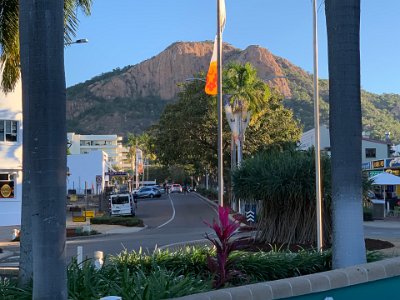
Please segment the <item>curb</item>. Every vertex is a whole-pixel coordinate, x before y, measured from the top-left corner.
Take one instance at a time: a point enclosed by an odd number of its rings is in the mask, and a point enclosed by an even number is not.
[[[7,259],[9,257],[13,256],[14,254],[14,252],[5,250],[4,249],[2,253],[0,253],[0,260]]]
[[[109,231],[101,232],[97,233],[99,234],[87,235],[77,236],[71,237],[67,237],[67,240],[75,240],[86,239],[90,239],[102,236],[112,235],[123,234],[134,233],[139,232],[149,227],[147,226],[149,225],[144,225],[143,227],[131,227],[121,226],[121,228],[116,228]],[[126,232],[111,232],[114,231],[119,231],[117,230],[122,230],[122,231],[126,230]],[[132,231],[129,230],[132,228],[132,230]],[[133,230],[133,228],[135,228],[135,230]]]

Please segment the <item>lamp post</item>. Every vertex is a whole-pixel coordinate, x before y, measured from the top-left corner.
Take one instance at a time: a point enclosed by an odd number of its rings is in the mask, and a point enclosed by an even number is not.
[[[89,42],[87,38],[82,38],[84,39],[78,39],[74,41],[63,44],[66,46],[68,46],[72,44],[78,44],[87,43]]]

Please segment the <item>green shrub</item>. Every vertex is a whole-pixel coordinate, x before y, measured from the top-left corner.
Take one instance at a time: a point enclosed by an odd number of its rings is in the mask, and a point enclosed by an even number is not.
[[[90,219],[90,223],[93,224],[100,224],[115,225],[119,225],[131,227],[143,227],[144,225],[142,220],[136,217],[113,216],[112,216],[102,216],[98,217],[95,217]]]
[[[373,221],[372,210],[371,208],[367,207],[363,207],[363,220],[366,221]]]
[[[157,250],[152,254],[146,254],[141,251],[129,252],[125,251],[116,256],[107,257],[104,266],[98,271],[93,266],[91,260],[84,261],[80,267],[75,259],[69,264],[67,272],[68,280],[68,299],[85,300],[97,299],[110,295],[118,295],[125,299],[162,299],[178,297],[207,291],[212,289],[212,274],[208,270],[206,261],[208,255],[215,255],[215,249],[204,247],[188,247],[174,252]],[[237,277],[229,284],[238,285],[269,280],[273,280],[330,270],[331,266],[331,251],[320,252],[316,251],[303,251],[296,253],[280,250],[268,252],[249,252],[237,251],[231,254],[231,258],[235,263],[235,267],[243,276]],[[17,287],[16,280],[0,280],[0,299],[11,300],[18,299],[25,300],[32,299],[32,286],[23,289]],[[383,258],[381,254],[375,251],[367,254],[367,262],[379,260]]]
[[[299,151],[291,149],[282,151],[273,149],[261,152],[243,161],[240,167],[234,170],[232,174],[233,191],[236,197],[248,201],[259,201],[260,205],[258,223],[258,239],[266,243],[293,244],[306,244],[317,240],[317,227],[315,215],[316,208],[314,152],[312,150],[306,151]],[[330,158],[322,155],[321,160],[323,209],[324,213],[323,223],[325,244],[329,244],[332,228],[331,224],[330,193]]]
[[[125,250],[118,255],[109,257],[110,262],[121,268],[126,266],[131,270],[141,270],[150,273],[156,268],[161,267],[176,272],[180,275],[194,274],[198,274],[205,278],[210,275],[207,268],[207,254],[215,254],[214,250],[207,247],[187,247],[176,251],[162,250],[164,251],[158,250],[154,251],[151,255],[145,254],[142,250],[129,252]]]

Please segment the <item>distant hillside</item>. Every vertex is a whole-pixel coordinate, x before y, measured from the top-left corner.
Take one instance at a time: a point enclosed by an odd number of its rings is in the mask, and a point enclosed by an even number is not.
[[[129,132],[139,133],[145,130],[157,121],[166,104],[175,100],[179,88],[177,84],[197,74],[207,72],[212,50],[212,42],[178,42],[171,45],[158,55],[133,66],[128,66],[95,77],[83,83],[78,84],[67,89],[67,120],[68,130],[80,133],[107,134],[116,133],[120,135],[125,135]],[[285,106],[291,108],[294,112],[295,117],[299,119],[305,130],[313,128],[313,84],[311,75],[283,58],[271,54],[267,49],[257,46],[250,46],[243,50],[234,47],[228,44],[224,44],[224,64],[231,61],[250,62],[257,70],[260,78],[269,79],[279,75],[287,78],[276,78],[267,82],[274,88],[281,92],[285,97]],[[365,129],[371,133],[371,137],[383,140],[385,131],[390,131],[394,141],[400,142],[400,96],[393,94],[377,95],[363,91],[362,96],[363,122]],[[321,114],[321,123],[328,123],[328,80],[320,80]]]

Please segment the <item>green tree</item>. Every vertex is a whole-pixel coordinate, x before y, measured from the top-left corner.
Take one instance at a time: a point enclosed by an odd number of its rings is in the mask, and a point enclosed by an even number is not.
[[[2,75],[2,89],[7,92],[12,90],[19,79],[21,69],[23,92],[23,115],[24,119],[23,146],[23,185],[19,277],[21,286],[28,284],[32,278],[33,270],[33,256],[38,257],[35,261],[36,274],[51,275],[38,278],[35,290],[41,289],[51,291],[56,290],[44,288],[42,285],[59,279],[63,282],[65,269],[56,267],[63,263],[65,240],[65,181],[66,167],[65,138],[66,134],[65,123],[65,84],[63,60],[63,48],[59,53],[59,47],[71,41],[77,26],[77,8],[82,9],[85,14],[89,14],[92,0],[75,0],[55,1],[50,4],[46,2],[23,1],[5,0],[0,2],[0,30],[1,62],[4,68]],[[55,284],[57,292],[52,296],[65,292],[64,283],[59,285]],[[49,219],[44,218],[43,221],[50,221],[47,225],[37,218],[43,214],[53,214]],[[33,232],[39,237],[33,246]],[[47,266],[45,259],[56,264]],[[61,20],[61,41],[58,35]],[[54,18],[49,19],[44,16],[54,14]],[[47,120],[44,127],[40,120]],[[58,272],[47,272],[56,268]],[[61,4],[61,17],[58,10]],[[20,44],[21,46],[21,63],[20,60]],[[60,142],[63,149],[60,153]],[[40,209],[45,204],[45,210]],[[34,215],[32,211],[39,211]]]
[[[193,169],[194,174],[203,174],[206,168],[215,177],[217,166],[217,121],[216,98],[204,94],[204,83],[200,81],[182,83],[182,89],[178,96],[178,101],[167,106],[160,119],[159,123],[152,128],[151,133],[154,143],[158,160],[164,165],[190,165]],[[300,130],[292,117],[292,113],[282,107],[282,99],[275,94],[259,102],[259,112],[249,126],[249,133],[247,137],[245,150],[248,155],[265,147],[267,143],[277,143],[294,142],[300,139]],[[225,120],[223,131],[224,164],[227,169],[230,165],[230,129],[228,124]],[[227,179],[229,179],[229,172],[225,172]]]
[[[232,61],[224,70],[223,87],[224,93],[231,95],[230,101],[233,106],[233,111],[251,110],[255,114],[262,108],[264,104],[271,95],[269,87],[257,77],[257,70],[249,63],[242,65]]]
[[[254,157],[244,160],[240,167],[234,171],[232,177],[234,195],[243,199],[259,203],[260,210],[257,214],[260,218],[258,224],[258,239],[266,243],[307,244],[315,242],[317,238],[317,227],[315,215],[316,206],[315,183],[315,163],[313,150],[299,151],[289,145],[286,150],[274,149],[257,153]],[[328,156],[323,156],[322,159],[324,211],[329,212],[324,215],[324,237],[326,243],[330,243],[331,229],[331,221],[330,206],[331,200],[330,177],[330,162]]]
[[[1,88],[6,92],[12,91],[20,77],[20,51],[19,28],[19,0],[0,0],[0,61],[3,67],[3,71],[1,81]],[[79,21],[77,17],[78,11],[79,8],[86,15],[90,15],[90,9],[92,4],[92,0],[64,0],[64,40],[65,44],[70,44],[75,36]]]
[[[361,127],[360,70],[360,0],[326,0],[325,5],[328,39],[329,86],[330,120],[330,131],[332,162],[333,231],[333,268],[341,268],[357,264],[365,263],[366,259],[363,225],[362,196],[362,180],[360,168],[361,162]]]

